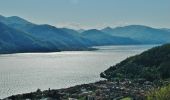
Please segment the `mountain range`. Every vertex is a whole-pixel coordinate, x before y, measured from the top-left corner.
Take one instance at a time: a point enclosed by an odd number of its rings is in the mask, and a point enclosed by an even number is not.
[[[126,37],[120,37],[111,35],[96,29],[90,29],[92,30],[88,30],[81,33],[82,36],[87,39],[90,40],[98,46],[103,45],[119,45],[134,44],[139,44],[139,42],[133,40],[133,39]]]
[[[47,52],[49,51],[50,52],[51,50],[50,45],[52,48],[52,45],[47,44],[43,41],[37,39],[33,37],[27,33],[14,29],[2,23],[0,23],[0,53],[8,53],[25,52]],[[59,51],[57,48],[55,51]]]
[[[120,45],[141,44],[156,44],[169,43],[170,41],[170,33],[169,29],[158,29],[140,25],[131,25],[123,27],[112,28],[108,27],[101,30],[93,29],[87,30],[83,29],[77,30],[65,28],[58,28],[54,26],[46,24],[43,24],[39,25],[28,21],[24,19],[17,16],[8,17],[0,16],[0,53],[11,53],[32,52],[54,52],[58,51],[79,50],[87,50],[91,49],[92,46],[115,45]]]
[[[130,25],[128,26],[120,27],[112,28],[108,27],[101,30],[101,31],[109,34],[115,36],[125,37],[129,37],[130,38],[138,41],[143,44],[153,44],[157,43],[155,44],[169,43],[170,41],[170,32],[167,28],[167,30],[161,29],[157,29],[146,26],[140,25]]]

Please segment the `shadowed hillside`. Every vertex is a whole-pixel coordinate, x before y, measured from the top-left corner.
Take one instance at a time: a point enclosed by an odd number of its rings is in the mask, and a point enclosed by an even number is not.
[[[138,55],[128,58],[125,60],[116,65],[111,67],[102,73],[101,72],[101,77],[111,80],[115,78],[126,78],[133,79],[142,78],[151,81],[159,80],[164,79],[170,78],[170,72],[169,74],[170,66],[170,44],[166,44],[166,45],[156,47],[151,49],[147,51],[142,53],[143,54]]]
[[[48,44],[47,43],[39,40],[24,32],[11,28],[7,26],[2,23],[0,23],[0,53],[14,53],[31,52],[45,52],[56,51],[60,51],[56,48],[54,49],[50,48],[54,46],[51,44],[46,45]]]

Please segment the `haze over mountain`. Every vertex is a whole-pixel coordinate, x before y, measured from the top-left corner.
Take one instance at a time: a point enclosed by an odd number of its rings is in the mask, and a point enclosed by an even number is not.
[[[166,31],[162,29],[157,29],[146,26],[140,25],[130,25],[128,26],[113,28],[108,27],[103,29],[102,31],[111,35],[115,36],[128,37],[132,39],[136,40],[144,44],[156,44],[169,43],[170,41],[170,32]]]
[[[138,42],[133,40],[129,38],[123,37],[113,36],[103,32],[96,29],[93,29],[85,31],[82,33],[81,34],[83,37],[88,39],[95,43],[95,45],[119,45],[124,44],[122,45],[131,44],[136,44],[134,43],[138,44]]]
[[[164,30],[170,32],[170,29],[166,28],[162,28],[162,30]]]
[[[159,44],[166,43],[170,42],[170,34],[169,30],[161,29],[157,29],[146,26],[138,25],[131,25],[123,27],[112,28],[108,27],[102,30],[93,29],[89,30],[84,30],[82,29],[77,31],[77,30],[65,28],[57,28],[57,27],[46,24],[40,24],[42,25],[35,24],[17,16],[8,17],[0,16],[1,28],[0,32],[1,36],[0,38],[1,42],[1,49],[3,54],[5,48],[6,50],[7,51],[11,51],[12,52],[10,53],[21,52],[28,52],[32,50],[30,49],[34,49],[31,51],[37,51],[41,48],[40,52],[46,51],[51,52],[55,51],[72,50],[89,50],[89,48],[93,46],[112,45],[119,45],[140,44]],[[25,46],[22,50],[17,48],[16,45],[19,45],[24,44],[23,36],[31,38],[32,41],[27,42],[27,43],[31,42],[29,46]],[[16,39],[14,38],[21,40],[16,43],[15,42],[15,46],[12,45],[10,45],[11,40],[10,36],[12,35],[13,39]],[[6,36],[7,38],[4,43],[4,37],[7,33],[11,34]],[[37,49],[35,49],[34,45],[32,44],[36,43]],[[4,29],[7,31],[2,30],[4,27],[8,27]],[[23,35],[15,35],[19,33]],[[4,46],[8,44],[8,46],[6,47]],[[26,50],[26,47],[27,47],[28,50]],[[8,47],[9,50],[7,50],[7,48]],[[6,34],[4,33],[7,32]]]

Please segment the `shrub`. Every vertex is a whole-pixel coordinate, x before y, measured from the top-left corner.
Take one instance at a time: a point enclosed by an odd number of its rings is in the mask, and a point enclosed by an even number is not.
[[[154,90],[148,93],[147,98],[147,100],[170,100],[170,85],[160,88]]]

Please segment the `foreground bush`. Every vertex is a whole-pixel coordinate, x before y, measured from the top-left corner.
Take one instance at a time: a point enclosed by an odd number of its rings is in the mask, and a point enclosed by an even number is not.
[[[152,92],[148,93],[147,100],[170,100],[170,85],[157,89],[153,90]]]

